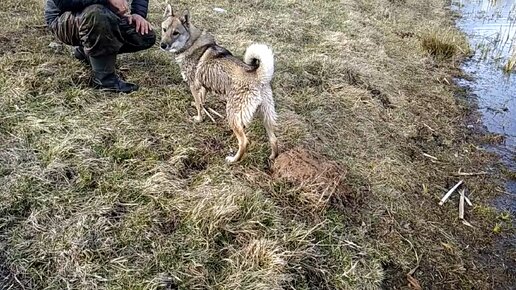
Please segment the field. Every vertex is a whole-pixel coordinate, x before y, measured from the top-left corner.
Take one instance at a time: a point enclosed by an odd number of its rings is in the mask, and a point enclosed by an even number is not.
[[[70,48],[57,43],[44,27],[42,0],[0,1],[2,28],[0,32],[0,289],[487,289],[511,289],[516,278],[516,250],[510,214],[497,211],[488,204],[503,191],[495,162],[464,123],[472,108],[462,92],[453,85],[452,77],[460,74],[458,66],[469,49],[463,36],[456,31],[445,0],[387,0],[295,1],[291,0],[193,1],[175,2],[175,7],[189,7],[193,22],[213,33],[221,44],[240,57],[251,42],[264,42],[274,48],[277,71],[272,85],[279,115],[278,136],[282,153],[274,165],[267,162],[269,148],[263,127],[257,120],[248,130],[252,144],[244,162],[227,166],[223,158],[236,147],[236,140],[223,120],[193,124],[192,98],[171,56],[156,48],[119,58],[119,68],[125,79],[138,83],[143,89],[130,95],[105,94],[88,88],[89,69],[71,57]],[[458,218],[457,195],[441,207],[437,204],[442,195],[462,178],[474,206],[466,208],[466,218],[474,227],[464,226]],[[151,1],[150,21],[159,28],[165,1]],[[224,103],[216,96],[208,96],[208,106],[224,113]],[[481,175],[459,176],[458,172],[488,172]],[[214,11],[215,6],[226,9],[225,14]]]

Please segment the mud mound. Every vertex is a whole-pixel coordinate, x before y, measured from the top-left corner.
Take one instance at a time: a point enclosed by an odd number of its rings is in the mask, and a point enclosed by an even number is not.
[[[347,172],[343,167],[334,162],[328,160],[322,156],[311,152],[301,147],[297,147],[281,154],[276,160],[272,168],[273,178],[276,180],[290,183],[300,194],[300,198],[306,203],[308,203],[318,208],[325,208],[329,206],[343,207],[351,192],[351,188],[344,182],[346,178]]]

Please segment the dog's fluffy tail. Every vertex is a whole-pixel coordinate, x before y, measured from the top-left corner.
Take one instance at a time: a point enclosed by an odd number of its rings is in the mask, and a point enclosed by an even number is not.
[[[250,65],[254,64],[258,60],[259,62],[259,66],[257,70],[258,76],[262,83],[270,83],[273,77],[274,71],[274,58],[272,50],[268,46],[264,44],[253,44],[248,47],[245,53],[244,60],[245,63]]]

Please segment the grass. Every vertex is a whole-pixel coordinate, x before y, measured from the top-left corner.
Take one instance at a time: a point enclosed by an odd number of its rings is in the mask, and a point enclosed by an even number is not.
[[[170,56],[155,48],[141,53],[120,56],[119,64],[126,79],[138,82],[143,89],[131,95],[104,94],[88,88],[89,70],[71,58],[68,48],[48,45],[54,40],[42,27],[42,1],[1,1],[0,17],[11,20],[0,35],[0,289],[399,289],[415,283],[426,289],[505,289],[513,284],[515,250],[498,242],[513,232],[506,222],[497,234],[492,232],[500,223],[498,212],[488,204],[500,189],[496,174],[463,177],[476,208],[465,213],[474,230],[458,221],[455,196],[441,208],[436,205],[443,193],[459,180],[455,172],[481,172],[492,159],[465,130],[462,119],[469,113],[467,105],[454,97],[455,88],[443,80],[458,72],[453,61],[433,58],[424,44],[427,32],[443,26],[453,34],[446,0],[420,1],[357,0],[335,1],[188,1],[193,21],[214,33],[221,44],[240,56],[251,42],[266,42],[274,48],[277,63],[274,92],[280,119],[278,134],[282,147],[281,163],[267,166],[268,144],[259,123],[250,127],[251,148],[246,160],[237,166],[226,166],[224,157],[237,143],[224,123],[192,124],[191,96]],[[151,1],[150,19],[158,28],[165,2]],[[208,104],[223,113],[224,105],[212,96]],[[460,59],[461,50],[435,54]],[[215,6],[228,10],[223,15],[212,11]],[[448,43],[450,39],[436,33],[439,42]],[[423,152],[436,157],[437,161],[423,156]]]
[[[455,56],[468,54],[469,48],[467,41],[464,36],[454,28],[446,27],[445,29],[441,28],[433,28],[429,31],[424,34],[421,41],[423,48],[430,54],[438,59],[443,60],[448,60]]]
[[[503,68],[504,70],[504,72],[509,73],[513,72],[516,68],[516,50],[513,50],[513,52],[510,56]]]

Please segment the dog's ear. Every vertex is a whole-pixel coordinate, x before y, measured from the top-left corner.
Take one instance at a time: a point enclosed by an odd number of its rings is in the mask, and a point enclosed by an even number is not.
[[[167,3],[167,5],[165,11],[163,15],[164,18],[172,17],[173,15],[173,10],[171,4]]]
[[[184,24],[188,24],[190,23],[190,19],[189,10],[187,9],[185,10],[184,10],[181,18],[181,22]]]

